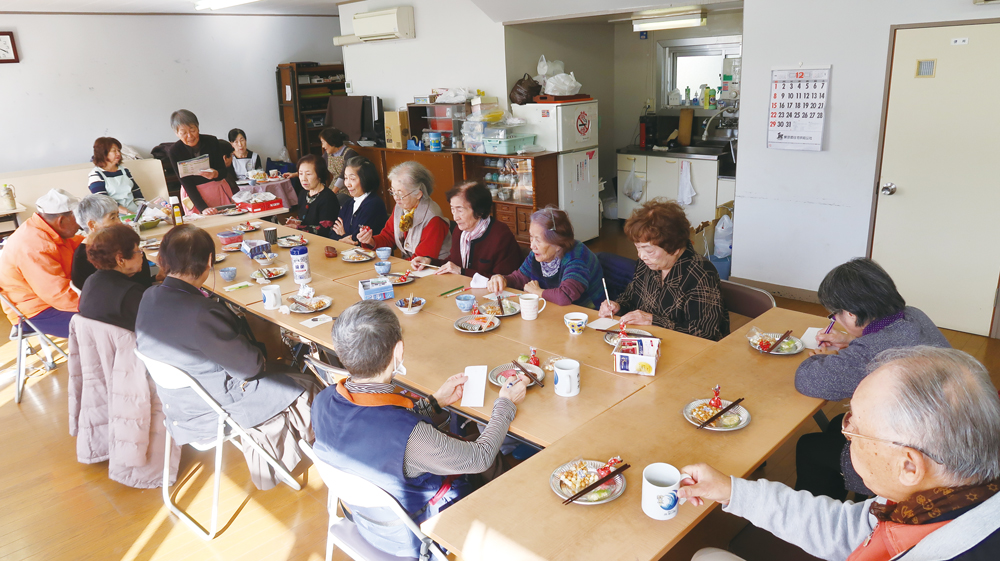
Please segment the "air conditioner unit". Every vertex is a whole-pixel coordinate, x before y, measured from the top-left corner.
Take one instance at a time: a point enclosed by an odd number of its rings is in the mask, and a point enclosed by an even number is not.
[[[385,10],[354,14],[353,19],[354,33],[361,42],[370,42],[397,39],[411,39],[415,37],[412,6],[402,6]]]

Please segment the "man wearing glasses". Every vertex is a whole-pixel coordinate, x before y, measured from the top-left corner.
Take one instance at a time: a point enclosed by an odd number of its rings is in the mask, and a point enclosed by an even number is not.
[[[851,401],[851,412],[844,417],[842,432],[850,444],[850,458],[862,481],[879,496],[860,503],[836,501],[765,480],[751,481],[726,476],[706,464],[687,465],[680,471],[691,474],[677,494],[699,506],[708,500],[722,503],[725,511],[742,517],[819,558],[857,561],[920,560],[975,560],[1000,559],[1000,418],[1000,399],[983,365],[962,351],[924,346],[885,351],[876,357],[869,375],[861,381]],[[698,552],[693,561],[724,561],[740,559],[726,552],[714,549]]]

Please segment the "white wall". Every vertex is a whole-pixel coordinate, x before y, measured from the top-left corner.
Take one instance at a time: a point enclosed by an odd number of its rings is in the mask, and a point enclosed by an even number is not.
[[[283,146],[275,77],[276,64],[292,61],[340,62],[340,50],[331,43],[338,30],[338,17],[42,15],[4,14],[1,27],[15,32],[21,63],[0,65],[0,173],[90,161],[94,138],[110,135],[146,155],[158,143],[177,140],[169,125],[170,112],[184,107],[199,116],[202,132],[223,138],[233,126],[245,129],[251,149],[275,158]]]
[[[345,46],[343,52],[347,78],[352,82],[353,95],[374,95],[382,97],[385,110],[391,110],[411,102],[414,96],[428,95],[432,88],[464,87],[484,90],[488,96],[497,96],[505,106],[507,93],[504,60],[504,26],[491,20],[470,0],[411,0],[405,3],[413,6],[415,38]],[[400,5],[399,0],[367,0],[340,6],[341,34],[352,34],[352,18],[355,13],[374,11]]]
[[[581,93],[586,93],[598,100],[599,128],[599,172],[601,177],[609,179],[616,173],[614,121],[614,30],[612,24],[541,23],[505,26],[507,81],[507,92],[527,73],[536,75],[539,56],[543,54],[550,60],[562,60],[565,64],[565,70],[572,73],[582,85]]]
[[[844,0],[822,3],[822,8],[806,9],[800,0],[772,0],[745,3],[743,80],[732,275],[738,277],[815,291],[828,270],[851,258],[866,255],[890,25],[1000,17],[1000,6],[976,6],[969,0]],[[824,147],[822,152],[798,152],[767,149],[765,142],[770,69],[797,64],[832,64],[830,93]],[[788,244],[775,252],[775,242]]]

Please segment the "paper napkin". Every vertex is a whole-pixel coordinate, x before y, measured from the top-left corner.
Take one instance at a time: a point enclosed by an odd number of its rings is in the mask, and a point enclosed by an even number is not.
[[[592,329],[609,329],[619,324],[619,320],[617,320],[610,318],[599,318],[589,323],[587,326]]]
[[[308,328],[316,327],[323,324],[328,323],[333,321],[332,317],[325,314],[321,314],[311,318],[299,323],[304,326]]]
[[[465,370],[465,376],[468,378],[464,385],[461,406],[466,407],[483,407],[484,403],[484,398],[487,375],[487,366],[481,365],[479,366],[468,366]]]

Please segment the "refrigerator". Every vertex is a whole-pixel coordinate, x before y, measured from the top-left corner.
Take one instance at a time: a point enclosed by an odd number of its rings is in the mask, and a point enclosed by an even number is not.
[[[515,105],[511,106],[513,116],[526,120],[526,124],[518,128],[518,132],[537,135],[534,143],[549,151],[558,152],[558,193],[559,207],[567,213],[572,223],[576,240],[585,241],[598,237],[601,218],[599,210],[598,127],[598,102],[593,100],[579,102]]]

